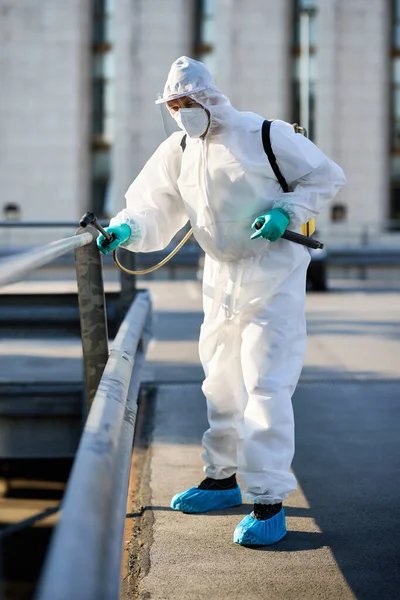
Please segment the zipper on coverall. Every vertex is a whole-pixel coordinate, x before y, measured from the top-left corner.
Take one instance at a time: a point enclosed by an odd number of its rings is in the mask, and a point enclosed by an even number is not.
[[[228,295],[230,287],[229,303],[224,307],[225,315],[228,320],[232,319],[234,316],[236,300],[238,295],[241,283],[243,270],[242,261],[236,263],[218,263],[218,274],[217,278],[221,280],[224,284],[219,295],[218,301],[221,303],[223,294]],[[214,228],[214,237],[217,235],[216,229],[214,226],[214,214],[210,200],[209,186],[208,181],[208,153],[209,147],[207,135],[202,144],[202,164],[204,188],[203,198],[204,200],[204,224],[207,228],[206,221],[206,217],[210,217],[210,228]],[[232,282],[232,286],[229,286],[230,279]],[[199,189],[202,189],[201,184]],[[210,231],[211,236],[213,232]]]

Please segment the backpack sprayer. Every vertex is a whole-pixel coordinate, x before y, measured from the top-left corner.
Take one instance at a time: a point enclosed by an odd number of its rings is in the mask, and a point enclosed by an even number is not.
[[[126,273],[133,275],[142,275],[150,273],[158,269],[167,263],[182,247],[193,233],[191,228],[170,254],[161,261],[152,267],[142,270],[130,270],[123,266],[119,261],[117,255],[117,250],[113,250],[113,258],[118,268]],[[115,240],[115,234],[108,234],[99,222],[96,216],[91,212],[86,212],[80,221],[80,226],[84,228],[91,225],[97,229],[104,237],[102,244],[102,248],[106,248],[110,243]],[[323,249],[324,244],[317,240],[292,231],[286,230],[281,237],[286,240],[300,244],[312,249]],[[254,227],[258,230],[262,228],[263,222],[258,222]]]

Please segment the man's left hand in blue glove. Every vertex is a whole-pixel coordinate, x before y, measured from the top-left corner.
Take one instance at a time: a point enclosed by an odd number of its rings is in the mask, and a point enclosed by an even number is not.
[[[114,250],[121,244],[127,241],[131,236],[131,229],[129,225],[125,223],[118,225],[111,226],[104,229],[109,235],[114,234],[115,239],[111,242],[104,248],[101,246],[105,239],[103,235],[98,236],[96,242],[99,249],[104,255]]]
[[[290,218],[287,212],[280,208],[275,208],[258,217],[252,224],[252,228],[255,229],[257,224],[263,225],[252,234],[250,239],[254,239],[262,237],[270,241],[276,241],[282,236],[290,222]]]

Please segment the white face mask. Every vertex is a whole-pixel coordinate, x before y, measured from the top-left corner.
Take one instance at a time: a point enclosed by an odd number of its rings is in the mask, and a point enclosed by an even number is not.
[[[179,127],[185,131],[189,137],[198,138],[204,134],[209,124],[209,118],[205,109],[196,107],[194,108],[183,108],[173,115]]]

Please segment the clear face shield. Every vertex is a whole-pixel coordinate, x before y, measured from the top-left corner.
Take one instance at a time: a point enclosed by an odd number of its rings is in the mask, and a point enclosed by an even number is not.
[[[164,102],[159,104],[160,112],[166,137],[168,137],[176,132],[182,131],[173,117],[168,107],[166,102]]]
[[[195,99],[186,93],[173,96],[167,99],[159,95],[156,102],[159,106],[165,133],[168,138],[173,133],[182,131],[177,122],[173,117],[173,113],[177,113],[181,108],[202,107],[196,101]]]

